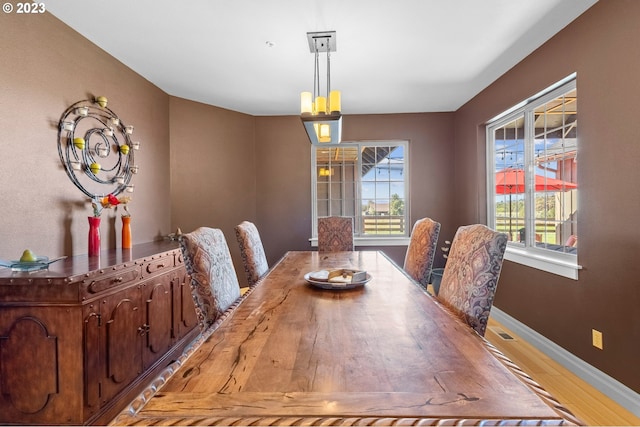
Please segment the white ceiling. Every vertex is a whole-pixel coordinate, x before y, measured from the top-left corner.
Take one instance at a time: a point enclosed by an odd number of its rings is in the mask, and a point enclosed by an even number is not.
[[[342,90],[342,114],[454,111],[594,4],[596,0],[227,0],[48,0],[45,5],[51,13],[157,86],[171,95],[254,115],[299,115],[299,93],[312,90],[314,54],[310,53],[306,33],[312,31],[336,31],[337,51],[331,55],[331,88]]]

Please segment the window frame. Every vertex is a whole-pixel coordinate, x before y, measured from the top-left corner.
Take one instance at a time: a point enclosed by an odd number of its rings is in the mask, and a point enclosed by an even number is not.
[[[358,171],[362,170],[362,148],[378,146],[403,146],[404,154],[403,172],[405,197],[404,214],[404,233],[390,236],[384,235],[357,235],[358,226],[362,219],[362,177],[360,172],[356,175],[356,208],[354,220],[354,246],[406,246],[409,242],[411,229],[410,224],[410,174],[409,170],[410,156],[410,145],[408,140],[363,140],[361,141],[346,141],[336,144],[323,144],[319,146],[312,146],[311,153],[311,183],[312,221],[312,236],[310,240],[312,247],[317,247],[317,222],[318,218],[317,193],[317,150],[325,148],[356,147],[359,153],[356,167]]]
[[[559,82],[518,104],[487,122],[485,126],[486,133],[487,183],[487,222],[490,227],[495,228],[496,224],[495,208],[496,204],[495,177],[496,164],[495,159],[495,130],[520,117],[524,118],[525,163],[524,168],[529,171],[533,171],[534,165],[533,142],[535,138],[533,126],[533,118],[536,108],[572,90],[577,89],[577,75],[574,73]],[[535,224],[532,220],[535,216],[531,202],[535,197],[535,191],[530,191],[532,183],[530,179],[525,184],[527,188],[524,197],[529,199],[528,208],[525,212],[525,226],[528,236],[524,245],[513,242],[508,242],[504,258],[511,261],[554,274],[576,280],[578,279],[578,271],[582,268],[578,262],[578,255],[551,251],[552,250],[538,248],[531,244],[533,240],[531,231]]]

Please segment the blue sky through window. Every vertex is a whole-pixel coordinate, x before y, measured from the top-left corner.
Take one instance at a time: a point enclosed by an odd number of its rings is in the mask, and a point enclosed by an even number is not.
[[[393,194],[397,194],[401,199],[405,198],[404,180],[405,164],[404,147],[401,145],[389,147],[393,148],[388,155],[381,160],[364,174],[362,178],[362,199],[364,204],[374,200],[387,202]]]

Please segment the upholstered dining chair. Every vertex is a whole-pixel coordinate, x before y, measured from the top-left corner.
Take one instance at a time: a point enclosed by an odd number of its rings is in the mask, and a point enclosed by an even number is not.
[[[335,217],[326,217],[318,218],[318,251],[325,252],[354,251],[353,234],[353,218],[349,217]]]
[[[261,277],[267,273],[269,268],[264,249],[257,227],[252,222],[244,221],[235,227],[235,231],[241,254],[249,286],[255,285]]]
[[[476,224],[460,227],[455,234],[444,271],[437,299],[468,323],[479,335],[484,336],[489,316],[493,303],[508,238],[506,234],[497,232],[481,224]]]
[[[186,270],[191,275],[191,288],[201,329],[206,329],[240,297],[240,288],[226,240],[221,230],[205,227],[200,227],[192,232],[182,235],[180,240],[181,248],[184,257]]]
[[[422,218],[415,223],[412,229],[410,240],[405,257],[403,268],[411,277],[425,288],[427,287],[430,278],[438,240],[441,224],[429,218]]]

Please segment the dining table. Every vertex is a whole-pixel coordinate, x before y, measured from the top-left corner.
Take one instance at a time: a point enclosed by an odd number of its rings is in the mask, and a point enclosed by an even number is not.
[[[410,277],[381,250],[343,252],[289,251],[252,287],[206,330],[137,397],[112,421],[113,425],[506,425],[582,425],[581,421],[498,350]],[[336,271],[359,278],[354,283],[326,281],[322,274]]]

